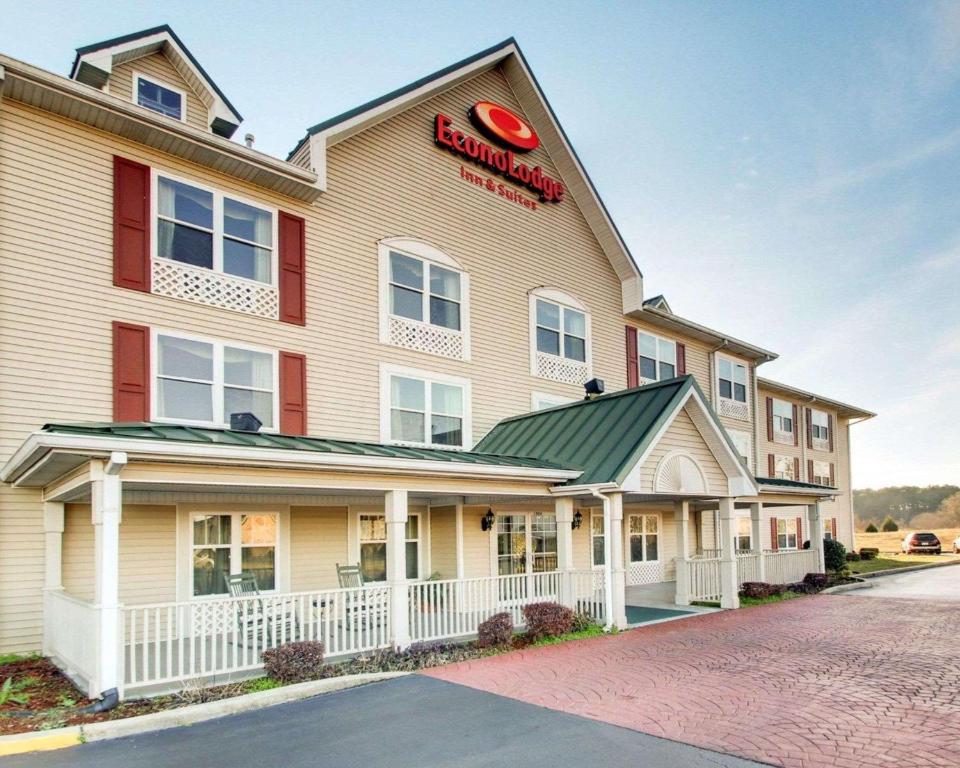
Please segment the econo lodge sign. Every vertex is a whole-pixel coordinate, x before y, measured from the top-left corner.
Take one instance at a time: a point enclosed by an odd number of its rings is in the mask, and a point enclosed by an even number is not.
[[[437,145],[472,161],[482,167],[538,194],[541,201],[559,203],[563,201],[565,189],[563,184],[544,173],[540,166],[532,167],[516,157],[518,153],[525,153],[537,148],[540,143],[536,133],[526,120],[507,108],[489,101],[481,101],[472,106],[468,113],[472,122],[485,136],[508,148],[500,150],[473,136],[454,127],[453,118],[441,113],[436,114],[434,140]]]

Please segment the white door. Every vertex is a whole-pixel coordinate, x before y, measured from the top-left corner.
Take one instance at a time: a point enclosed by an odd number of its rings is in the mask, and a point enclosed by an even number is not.
[[[630,513],[627,522],[627,585],[656,583],[664,580],[663,564],[661,558],[661,522],[659,514],[643,513]]]

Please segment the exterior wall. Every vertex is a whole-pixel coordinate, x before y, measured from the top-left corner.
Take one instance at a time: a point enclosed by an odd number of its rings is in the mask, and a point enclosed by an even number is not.
[[[306,591],[339,587],[335,566],[338,562],[343,565],[351,563],[348,547],[348,508],[344,506],[336,507],[290,506],[290,527],[291,591]]]
[[[185,81],[166,56],[161,53],[154,53],[116,66],[113,70],[107,84],[107,89],[110,94],[127,101],[134,101],[133,78],[135,72],[144,75],[157,82],[185,92],[186,96],[186,123],[201,130],[209,131],[208,109],[198,95]]]
[[[442,507],[431,507],[429,515],[430,523],[430,573],[424,574],[426,578],[437,572],[443,580],[456,578],[457,574],[456,506],[444,506]]]
[[[463,511],[463,528],[464,578],[471,578],[483,577],[492,575],[490,552],[490,538],[494,533],[490,531],[484,532],[481,528],[481,519],[487,511],[488,506],[464,506]]]
[[[689,454],[697,461],[704,473],[710,491],[714,493],[727,493],[727,480],[724,472],[706,444],[690,417],[684,408],[666,431],[646,461],[641,469],[641,485],[644,492],[653,492],[656,470],[661,459],[673,450],[681,450]]]

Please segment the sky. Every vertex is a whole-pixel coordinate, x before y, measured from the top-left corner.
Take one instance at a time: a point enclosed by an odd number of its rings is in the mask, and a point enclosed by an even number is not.
[[[548,2],[180,2],[61,2],[0,0],[0,52],[67,75],[75,47],[169,22],[246,119],[238,134],[254,132],[258,149],[284,157],[308,127],[514,35],[643,272],[646,296],[664,293],[675,313],[781,354],[759,374],[879,413],[878,417],[853,427],[853,487],[960,482],[960,113],[960,2]]]

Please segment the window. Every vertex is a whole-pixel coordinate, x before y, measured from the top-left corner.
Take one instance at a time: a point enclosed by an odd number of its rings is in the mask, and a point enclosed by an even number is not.
[[[628,519],[629,547],[630,563],[659,560],[659,516],[651,514],[631,514]]]
[[[821,411],[811,410],[811,435],[813,443],[813,447],[822,450],[829,450],[829,418],[827,413]]]
[[[591,558],[592,566],[596,567],[605,565],[604,520],[602,513],[591,513]]]
[[[776,478],[790,480],[799,480],[795,475],[795,462],[793,458],[788,456],[784,456],[776,455],[774,465],[775,469],[774,476]]]
[[[557,524],[555,515],[538,513],[532,516],[531,534],[533,557],[533,572],[537,573],[557,570],[558,565],[557,554]]]
[[[791,549],[797,549],[797,538],[796,519],[793,518],[789,519],[777,518],[777,546],[778,550]]]
[[[824,518],[822,521],[823,535],[824,540],[833,540],[833,526],[832,519],[828,518]]]
[[[497,575],[506,575],[555,571],[557,567],[557,525],[555,515],[538,513],[532,514],[518,513],[497,516]]]
[[[389,255],[390,295],[389,312],[393,315],[458,331],[461,329],[461,275],[457,271],[391,250]]]
[[[231,345],[219,342],[155,331],[154,336],[155,385],[152,400],[155,419],[159,421],[184,422],[217,427],[229,427],[231,413],[251,412],[260,420],[265,430],[274,430],[278,421],[277,404],[277,369],[275,352]]]
[[[638,331],[637,335],[639,374],[640,379],[646,382],[658,381],[673,378],[676,374],[677,358],[676,343],[650,334]]]
[[[719,356],[718,372],[719,388],[719,394],[721,398],[743,403],[747,402],[746,388],[747,380],[747,370],[745,365]]]
[[[185,121],[185,104],[186,100],[184,91],[164,85],[141,74],[135,74],[134,78],[135,90],[135,100],[138,105],[180,121]]]
[[[415,371],[385,367],[381,376],[387,392],[383,393],[383,413],[382,432],[386,441],[436,447],[467,448],[471,442],[469,420],[469,382],[448,377],[428,376]]]
[[[274,514],[254,514],[226,513],[222,514],[197,514],[192,516],[192,569],[193,595],[197,597],[228,593],[226,578],[229,574],[250,573],[256,577],[258,587],[262,592],[276,589],[276,552],[278,537],[278,516]]]
[[[273,211],[189,183],[164,176],[156,175],[156,257],[269,285],[275,285],[274,252],[276,217]]]
[[[540,352],[581,362],[586,362],[586,318],[584,313],[574,309],[538,298],[536,302],[536,349]]]
[[[360,514],[359,519],[359,538],[360,546],[359,561],[364,582],[381,582],[387,579],[387,538],[385,516],[378,514]],[[409,513],[405,529],[406,578],[412,580],[419,579],[420,526],[418,513]]]
[[[548,408],[555,407],[571,403],[576,401],[568,397],[536,392],[531,393],[531,410],[536,411]]]
[[[752,451],[751,447],[752,441],[749,433],[739,430],[729,430],[728,433],[741,460],[747,467],[752,468]]]
[[[775,442],[794,443],[794,432],[793,405],[789,402],[773,399],[773,425]]]
[[[734,541],[734,548],[738,551],[750,551],[752,548],[752,527],[751,518],[747,517],[737,517],[737,529]]]
[[[815,460],[812,463],[813,474],[809,481],[821,485],[831,485],[831,479],[830,464],[827,462]]]

